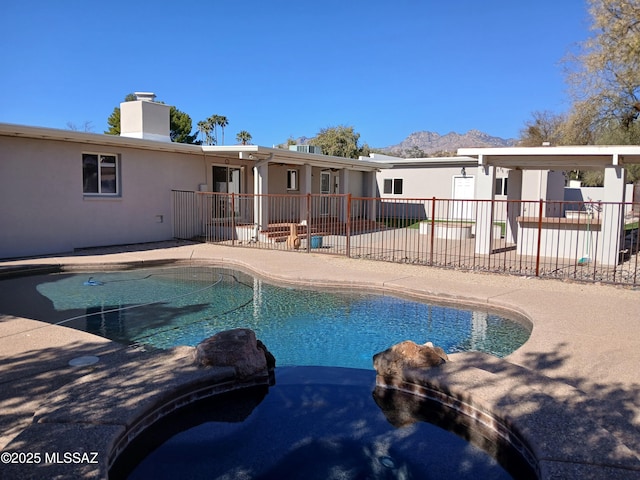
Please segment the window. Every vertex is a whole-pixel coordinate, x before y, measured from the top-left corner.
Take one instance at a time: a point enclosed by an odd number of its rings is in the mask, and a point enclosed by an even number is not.
[[[495,189],[494,194],[497,195],[507,195],[507,183],[508,179],[506,177],[504,178],[496,178],[495,181]]]
[[[288,169],[287,172],[287,190],[298,190],[298,183],[297,179],[298,175],[298,170],[292,169]]]
[[[403,193],[403,179],[399,178],[394,179],[384,179],[383,186],[383,193],[386,194],[398,194],[398,195]]]
[[[106,195],[119,195],[119,177],[117,156],[112,154],[85,153],[82,160],[83,176],[83,193],[87,194]]]

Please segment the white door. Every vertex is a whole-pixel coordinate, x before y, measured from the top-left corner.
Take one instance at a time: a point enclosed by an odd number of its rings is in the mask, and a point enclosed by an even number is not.
[[[457,176],[453,178],[453,198],[454,200],[451,213],[451,218],[458,220],[474,220],[473,208],[474,190],[475,184],[473,176]]]

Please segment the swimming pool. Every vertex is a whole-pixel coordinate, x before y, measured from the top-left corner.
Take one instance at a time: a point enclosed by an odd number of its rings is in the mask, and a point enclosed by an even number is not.
[[[476,349],[503,357],[523,344],[531,334],[529,325],[487,312],[453,308],[393,296],[353,291],[320,291],[279,286],[236,270],[193,265],[118,271],[79,271],[11,279],[0,288],[0,303],[3,313],[38,319],[91,332],[123,343],[163,349],[179,345],[194,345],[219,331],[240,327],[252,328],[275,356],[279,367],[276,384],[251,416],[234,427],[208,422],[206,412],[196,412],[194,429],[187,428],[173,415],[166,416],[165,423],[150,433],[155,441],[166,442],[169,448],[190,449],[206,472],[219,467],[223,479],[235,463],[224,466],[225,456],[207,454],[219,442],[240,438],[253,439],[257,431],[279,434],[279,442],[261,442],[274,452],[272,464],[261,467],[248,459],[245,464],[260,469],[257,478],[282,478],[282,471],[292,468],[356,469],[339,478],[361,478],[360,472],[375,474],[373,478],[401,478],[408,471],[420,476],[436,467],[415,454],[414,447],[429,452],[447,444],[446,452],[435,456],[450,473],[460,466],[473,478],[481,471],[488,478],[509,478],[494,460],[428,423],[439,424],[439,410],[435,419],[417,416],[413,427],[396,429],[389,426],[372,395],[373,382],[372,355],[408,338],[420,344],[429,340],[449,353]],[[133,461],[125,470],[129,470],[155,450],[148,445],[130,451]],[[238,401],[221,398],[220,411],[232,412]],[[327,384],[324,371],[342,367],[334,383]],[[167,472],[185,473],[184,461],[178,459]],[[314,368],[313,376],[308,370],[287,380],[292,369]],[[256,454],[256,445],[245,450],[248,456]],[[356,374],[360,382],[350,381]],[[166,455],[159,449],[155,455]]]
[[[393,296],[354,291],[324,291],[278,286],[240,271],[208,266],[173,266],[119,271],[61,273],[32,279],[33,295],[46,302],[50,310],[39,314],[41,319],[90,332],[124,343],[164,349],[179,345],[194,345],[219,331],[240,327],[251,328],[275,356],[279,365],[303,365],[336,366],[372,369],[372,355],[405,339],[419,343],[432,342],[449,353],[477,350],[501,357],[511,353],[528,339],[531,330],[526,324],[485,311],[451,308]]]

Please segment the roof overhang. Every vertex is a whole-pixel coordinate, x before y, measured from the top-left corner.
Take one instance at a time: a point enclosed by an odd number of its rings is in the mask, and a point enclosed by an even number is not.
[[[476,158],[479,165],[495,166],[514,169],[539,169],[562,170],[585,169],[602,169],[607,166],[633,164],[640,163],[640,146],[564,146],[550,147],[518,147],[496,148],[462,148],[457,151],[458,155]]]
[[[296,166],[301,166],[306,165],[323,168],[345,169],[359,171],[374,171],[384,168],[388,168],[391,166],[385,163],[325,155],[300,152],[285,149],[265,147],[256,145],[236,145],[234,146],[203,146],[202,150],[206,156],[215,157],[223,157],[228,158],[232,156],[247,160],[261,161],[268,160],[270,164],[278,164]]]
[[[360,171],[376,171],[382,168],[390,168],[388,164],[370,161],[292,151],[284,149],[264,147],[256,145],[206,146],[169,142],[165,142],[103,134],[80,132],[76,131],[17,125],[0,123],[0,136],[5,136],[77,143],[107,147],[122,148],[131,148],[196,155],[226,159],[235,158],[259,162],[265,160],[276,164],[317,166],[322,168],[345,169]]]
[[[193,145],[171,142],[164,142],[113,135],[101,134],[37,127],[8,124],[0,124],[0,136],[7,136],[21,138],[43,139],[47,140],[78,143],[111,147],[130,148],[192,154],[202,154],[201,146],[197,145]]]
[[[386,161],[392,168],[437,168],[452,167],[456,168],[473,166],[477,164],[477,158],[466,156],[459,156],[455,157],[434,157],[420,158],[398,159],[391,161]]]

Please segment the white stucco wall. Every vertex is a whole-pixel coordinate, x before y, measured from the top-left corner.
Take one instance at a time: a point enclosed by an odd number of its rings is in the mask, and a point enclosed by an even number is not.
[[[377,195],[381,198],[378,207],[378,217],[407,218],[419,220],[430,218],[432,211],[431,198],[435,197],[439,199],[451,199],[453,190],[453,180],[455,176],[461,176],[461,166],[431,166],[417,165],[401,166],[397,165],[390,169],[383,169],[376,174],[377,188]],[[395,192],[394,182],[402,179],[402,193],[384,193],[384,180],[391,180]],[[447,218],[449,207],[448,202],[441,202],[437,205],[435,217],[440,218]],[[470,173],[467,178],[473,179]]]
[[[564,200],[568,202],[600,202],[604,197],[604,187],[564,187]],[[625,186],[624,201],[626,204],[624,208],[625,215],[629,215],[633,209],[633,196],[634,184],[626,184]],[[578,203],[574,205],[568,205],[569,209],[578,209],[582,206]],[[568,209],[566,205],[564,209]]]
[[[76,248],[167,240],[172,238],[172,189],[198,190],[199,184],[206,182],[206,172],[202,156],[117,147],[108,147],[61,141],[0,136],[0,223],[2,231],[0,238],[0,258],[69,252]],[[118,154],[121,184],[120,196],[115,197],[98,197],[83,195],[82,154],[87,152]]]
[[[452,190],[452,180],[455,175],[460,175],[460,167],[446,167],[438,168],[412,167],[410,168],[399,168],[385,169],[377,173],[377,179],[379,194],[381,198],[397,199],[400,198],[451,198]],[[383,188],[385,179],[402,179],[403,183],[403,192],[401,195],[393,194],[385,194]]]
[[[591,201],[596,202],[601,201],[604,196],[604,187],[584,187],[581,186],[577,187],[565,187],[564,194],[564,201],[585,202]],[[625,190],[624,201],[629,203],[633,201],[633,192],[634,184],[625,184]]]

